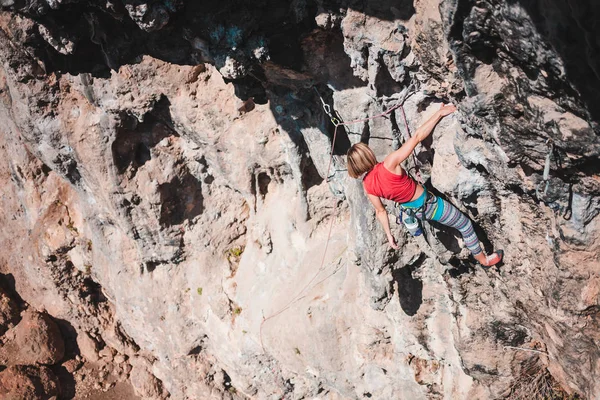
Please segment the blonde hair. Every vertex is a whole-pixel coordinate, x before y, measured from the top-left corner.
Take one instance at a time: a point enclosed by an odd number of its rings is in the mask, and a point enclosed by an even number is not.
[[[347,151],[347,160],[348,174],[353,178],[357,178],[364,173],[369,171],[377,164],[377,160],[372,150],[365,143],[356,143]]]

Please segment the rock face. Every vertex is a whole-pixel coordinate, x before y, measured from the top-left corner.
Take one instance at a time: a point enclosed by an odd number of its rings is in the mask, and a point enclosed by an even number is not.
[[[592,1],[401,0],[393,1],[240,2],[146,1],[39,1],[4,2],[0,20],[0,160],[1,197],[0,272],[14,276],[16,289],[29,306],[70,324],[78,351],[88,363],[115,363],[142,398],[374,399],[488,399],[522,395],[531,375],[566,392],[597,399],[600,352],[600,217],[598,62],[600,8]],[[436,225],[427,228],[426,237],[411,238],[399,225],[393,228],[402,251],[391,251],[359,182],[346,176],[344,154],[352,143],[366,141],[381,158],[400,144],[445,101],[457,104],[458,112],[440,122],[431,139],[416,150],[421,178],[472,218],[488,251],[502,247],[507,255],[503,266],[486,271],[475,265],[455,232]],[[2,381],[30,376],[13,366],[1,373]],[[320,101],[332,105],[334,120],[350,123],[335,130]],[[4,344],[26,353],[26,344],[14,338]],[[400,103],[404,105],[386,116],[365,120]],[[29,312],[14,330],[34,317]],[[55,343],[52,363],[61,358]],[[1,317],[16,324],[12,313]],[[405,167],[414,173],[413,159]]]

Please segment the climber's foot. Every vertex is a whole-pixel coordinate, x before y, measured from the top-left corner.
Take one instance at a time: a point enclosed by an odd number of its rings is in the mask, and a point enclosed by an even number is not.
[[[492,254],[485,257],[485,260],[480,261],[483,267],[487,267],[488,268],[499,263],[503,258],[504,253],[503,250],[498,250],[498,251]]]

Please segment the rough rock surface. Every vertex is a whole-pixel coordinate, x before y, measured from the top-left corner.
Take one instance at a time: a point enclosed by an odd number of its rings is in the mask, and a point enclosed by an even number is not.
[[[0,395],[3,399],[12,400],[22,399],[45,400],[55,398],[59,393],[59,385],[58,380],[54,373],[47,367],[43,366],[38,367],[28,366],[13,366],[0,372]]]
[[[4,332],[13,326],[19,319],[19,309],[18,305],[15,300],[11,297],[7,291],[0,287],[0,335],[4,334]]]
[[[202,2],[133,0],[110,2],[28,0],[4,3],[0,19],[0,160],[0,210],[0,272],[13,275],[18,293],[30,306],[70,325],[70,341],[99,375],[120,377],[97,386],[100,391],[126,377],[143,398],[373,399],[488,399],[511,396],[532,370],[553,377],[565,391],[596,399],[600,390],[600,217],[598,62],[600,8],[594,1],[405,0],[385,1]],[[412,238],[398,226],[393,227],[402,251],[391,251],[359,182],[347,178],[343,154],[352,143],[365,140],[381,157],[407,139],[404,111],[411,133],[445,101],[455,102],[459,111],[439,124],[430,140],[417,149],[421,177],[474,220],[486,248],[505,248],[505,265],[486,271],[473,264],[456,233],[434,224],[424,237]],[[387,116],[338,128],[329,170],[333,130],[318,95],[334,107],[336,119],[349,122],[376,115],[403,100],[405,105]],[[80,367],[71,357],[63,366],[70,373]]]
[[[64,357],[65,347],[60,331],[57,325],[52,321],[48,315],[30,311],[24,313],[24,316],[16,327],[5,334],[4,343],[0,348],[0,364],[11,365],[46,364],[50,365],[55,364],[60,361]]]

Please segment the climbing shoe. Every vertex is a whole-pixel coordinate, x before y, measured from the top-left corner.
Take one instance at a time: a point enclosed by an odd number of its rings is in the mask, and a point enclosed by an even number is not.
[[[486,265],[483,265],[484,268],[488,268],[497,264],[502,261],[504,254],[503,250],[498,250],[498,251],[490,255],[486,256]]]

